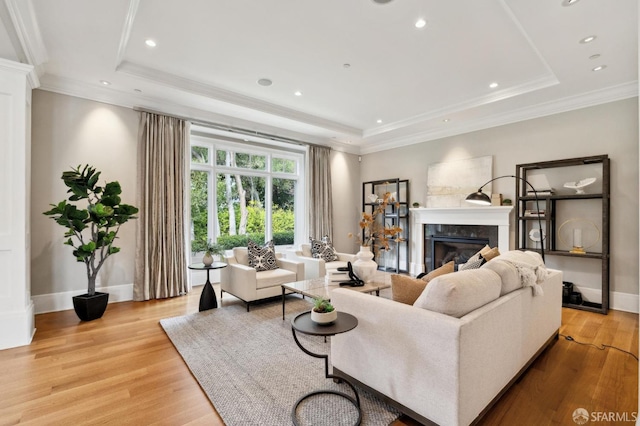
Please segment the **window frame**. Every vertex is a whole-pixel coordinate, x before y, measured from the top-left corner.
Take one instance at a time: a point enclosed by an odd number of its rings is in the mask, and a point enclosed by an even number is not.
[[[189,180],[191,171],[201,171],[207,173],[207,207],[208,211],[207,222],[207,238],[213,241],[217,240],[217,232],[215,228],[218,213],[216,204],[217,196],[217,188],[215,184],[217,174],[236,174],[246,176],[265,177],[265,240],[268,241],[273,238],[272,219],[272,201],[273,179],[287,179],[296,181],[294,197],[294,241],[292,245],[276,246],[280,249],[287,248],[297,244],[304,239],[306,223],[305,217],[306,205],[306,180],[305,176],[306,151],[297,152],[247,143],[234,142],[210,136],[192,133],[189,150]],[[216,165],[216,153],[220,150],[253,155],[264,155],[266,159],[265,170],[259,170],[248,168]],[[273,157],[288,160],[293,160],[296,164],[295,173],[277,172],[272,171],[272,161]],[[195,163],[191,161],[191,150],[193,146],[208,148],[208,158],[206,163]],[[188,209],[189,219],[191,223],[191,205]],[[188,245],[191,246],[191,235],[189,235]]]

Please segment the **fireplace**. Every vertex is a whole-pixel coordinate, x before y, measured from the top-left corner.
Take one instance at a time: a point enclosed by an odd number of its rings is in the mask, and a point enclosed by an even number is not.
[[[465,263],[476,253],[486,245],[490,243],[488,238],[439,237],[431,237],[429,246],[426,251],[425,265],[428,265],[427,271],[433,270],[453,260],[457,264]]]
[[[424,224],[424,249],[425,255],[424,264],[427,272],[437,268],[450,260],[455,260],[456,264],[464,263],[474,254],[488,244],[489,246],[494,247],[498,245],[498,227],[494,225],[458,225],[436,224]]]
[[[497,246],[502,253],[509,250],[510,230],[509,232],[510,217],[513,207],[507,206],[488,206],[486,207],[437,208],[411,208],[411,242],[410,246],[411,258],[411,273],[415,275],[432,270],[434,265],[431,250],[431,239],[426,240],[430,237],[483,239],[477,242],[478,248],[474,253],[487,244],[493,247]]]

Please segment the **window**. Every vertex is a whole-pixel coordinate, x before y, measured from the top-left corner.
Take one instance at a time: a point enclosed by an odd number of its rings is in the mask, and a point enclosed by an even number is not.
[[[191,247],[193,252],[203,251],[207,241],[215,242],[227,249],[240,246],[246,246],[249,239],[260,244],[273,238],[275,245],[291,245],[302,237],[304,196],[303,154],[220,141],[192,134],[191,159]]]

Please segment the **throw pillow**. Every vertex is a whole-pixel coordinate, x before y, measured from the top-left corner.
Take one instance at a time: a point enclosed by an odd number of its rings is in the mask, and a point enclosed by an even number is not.
[[[438,268],[433,270],[426,274],[421,277],[420,278],[428,283],[433,279],[441,275],[454,272],[455,263],[453,260]]]
[[[250,240],[248,242],[248,251],[249,265],[258,271],[262,271],[278,269],[274,245],[272,240],[266,243],[262,247]]]
[[[479,251],[482,256],[487,262],[500,255],[500,253],[497,247],[491,248],[487,245],[482,249]]]
[[[428,283],[420,279],[414,278],[407,276],[395,274],[391,274],[391,279],[392,300],[402,303],[412,305],[424,290]]]
[[[338,261],[338,256],[336,252],[331,243],[331,241],[328,236],[324,236],[322,240],[318,240],[310,237],[311,249],[312,257],[315,258],[322,259],[326,262]]]
[[[486,261],[482,255],[480,251],[476,253],[475,253],[467,262],[458,266],[458,271],[468,270],[473,269],[477,269],[481,267]]]

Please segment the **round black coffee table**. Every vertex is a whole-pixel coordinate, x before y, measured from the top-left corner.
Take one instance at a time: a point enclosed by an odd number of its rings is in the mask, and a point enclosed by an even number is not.
[[[199,312],[210,309],[217,308],[217,298],[214,290],[211,284],[209,276],[209,271],[213,269],[220,269],[225,267],[228,265],[224,262],[214,262],[210,265],[205,265],[202,263],[197,263],[189,265],[188,268],[192,270],[207,270],[207,280],[204,286],[200,297],[199,306]]]
[[[340,396],[350,401],[358,409],[358,418],[355,425],[360,425],[362,418],[359,396],[354,386],[348,381],[340,376],[329,374],[328,354],[317,354],[310,351],[302,346],[297,337],[296,332],[298,332],[309,335],[322,336],[326,337],[350,331],[358,325],[358,321],[356,317],[347,313],[339,312],[336,321],[326,325],[320,325],[312,321],[310,312],[306,312],[296,316],[292,321],[292,331],[295,342],[301,350],[312,357],[321,358],[325,360],[325,378],[336,379],[347,384],[353,391],[355,398],[342,392],[331,390],[321,390],[312,392],[301,397],[295,404],[292,411],[292,418],[294,425],[299,426],[296,415],[296,411],[301,402],[310,397],[321,394],[331,394]]]

